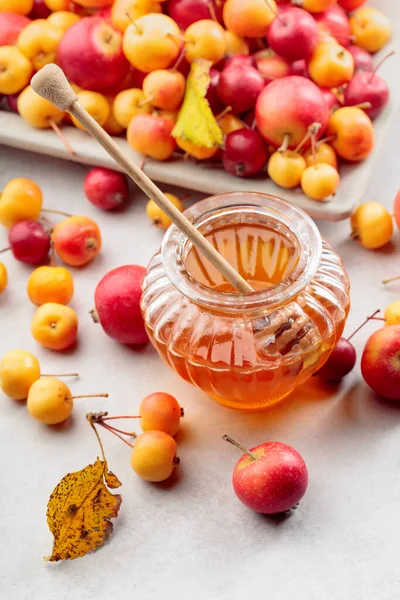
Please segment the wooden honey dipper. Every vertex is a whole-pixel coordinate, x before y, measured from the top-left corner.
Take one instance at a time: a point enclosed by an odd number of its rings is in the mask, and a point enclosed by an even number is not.
[[[53,104],[59,109],[73,115],[97,141],[143,192],[154,201],[157,205],[186,236],[190,239],[193,244],[235,288],[239,293],[250,293],[254,291],[248,283],[193,225],[168,199],[160,189],[149,178],[118,146],[115,142],[78,102],[77,96],[71,87],[61,68],[54,64],[48,64],[35,74],[31,81],[31,86],[36,93]]]

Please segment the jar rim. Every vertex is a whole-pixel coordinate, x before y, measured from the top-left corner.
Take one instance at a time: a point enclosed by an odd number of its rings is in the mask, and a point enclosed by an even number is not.
[[[289,229],[297,241],[299,253],[299,259],[297,264],[284,280],[266,289],[250,293],[228,292],[216,291],[197,281],[187,270],[184,261],[185,249],[193,244],[174,224],[167,230],[162,244],[161,253],[162,260],[167,277],[176,288],[193,302],[218,310],[233,312],[239,312],[273,307],[283,302],[287,302],[301,292],[315,275],[322,256],[322,242],[320,234],[314,222],[304,211],[287,201],[273,195],[254,192],[234,192],[209,197],[193,205],[183,213],[197,229],[208,220],[231,210],[236,211],[240,210],[243,215],[250,211],[258,210],[262,215],[267,216],[279,224]]]

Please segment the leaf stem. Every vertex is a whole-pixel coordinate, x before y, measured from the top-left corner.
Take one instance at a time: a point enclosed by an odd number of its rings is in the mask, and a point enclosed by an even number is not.
[[[86,420],[87,419],[97,438],[101,451],[103,461],[107,464],[107,462],[105,456],[104,450],[101,439],[96,427],[95,426],[92,419],[92,413],[88,413],[86,416]]]
[[[230,443],[239,449],[253,460],[257,460],[257,456],[251,452],[245,447],[241,444],[229,436],[229,435],[225,434],[222,438],[224,440]]]

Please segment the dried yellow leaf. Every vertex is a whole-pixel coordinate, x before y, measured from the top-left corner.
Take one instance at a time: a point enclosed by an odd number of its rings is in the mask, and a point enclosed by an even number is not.
[[[53,562],[61,560],[74,559],[100,547],[112,532],[113,526],[110,519],[117,517],[122,499],[120,495],[111,493],[106,487],[115,488],[121,485],[117,477],[107,470],[107,463],[98,458],[96,462],[75,473],[67,474],[56,487],[50,497],[47,508],[47,519],[49,527],[54,537],[53,550],[51,556],[45,559]]]
[[[218,145],[222,147],[223,141],[223,134],[212,112],[208,102],[205,97],[210,81],[209,71],[212,64],[211,62],[203,59],[198,59],[192,63],[191,70],[188,76],[187,81],[185,97],[175,125],[172,131],[172,136],[176,138],[181,138],[190,142],[196,146],[206,148],[212,148]]]

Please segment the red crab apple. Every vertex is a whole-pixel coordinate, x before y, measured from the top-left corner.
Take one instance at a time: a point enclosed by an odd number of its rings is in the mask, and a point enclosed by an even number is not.
[[[293,7],[281,11],[279,15],[271,24],[268,29],[267,37],[270,48],[279,55],[291,62],[302,59],[308,59],[314,51],[319,41],[319,34],[317,25],[315,20],[311,14],[301,8]]]
[[[240,65],[226,68],[221,74],[218,84],[217,92],[221,100],[226,106],[230,106],[235,113],[240,113],[248,111],[254,108],[258,97],[265,85],[264,79],[260,72],[254,67]]]
[[[305,494],[308,483],[308,472],[304,460],[294,448],[281,442],[266,442],[258,445],[248,450],[226,435],[222,438],[235,445],[244,453],[234,468],[232,481],[234,490],[239,500],[249,508],[257,512],[265,514],[275,514],[284,512],[295,507]]]
[[[338,382],[351,372],[355,366],[357,357],[355,348],[351,342],[344,338],[340,338],[338,343],[331,353],[327,361],[322,368],[318,371],[318,375],[327,382]]]
[[[84,181],[84,192],[89,201],[96,206],[104,210],[111,210],[120,206],[127,199],[128,193],[128,184],[126,178],[123,174],[106,168],[97,167],[90,170],[87,174]]]
[[[105,91],[115,87],[126,77],[129,70],[129,64],[122,51],[122,36],[106,20],[95,17],[87,17],[78,21],[66,31],[58,47],[57,61],[69,80],[86,90],[99,91]]]
[[[314,15],[315,20],[343,46],[349,46],[351,39],[351,29],[349,20],[344,10],[336,4],[334,4],[321,13],[318,13]]]
[[[223,67],[224,70],[230,67],[245,66],[252,67],[256,68],[257,66],[254,56],[247,55],[243,54],[237,54],[230,57],[225,60]]]
[[[225,170],[239,177],[250,177],[260,172],[264,167],[268,158],[268,151],[265,142],[257,132],[250,129],[243,128],[227,134],[225,142],[225,148],[223,152],[223,165]]]
[[[31,21],[29,18],[23,15],[11,12],[0,12],[0,46],[9,45],[15,44],[20,33]]]
[[[210,82],[207,91],[206,98],[210,106],[213,113],[216,114],[220,113],[224,109],[224,105],[220,99],[218,95],[218,85],[221,74],[216,68],[212,67],[211,68],[209,73],[210,77]]]
[[[30,12],[29,17],[32,19],[47,19],[50,14],[53,12],[49,9],[44,0],[34,0],[32,11]]]
[[[390,94],[388,86],[384,80],[380,76],[375,73],[376,69],[372,72],[363,71],[355,74],[347,86],[344,92],[344,103],[347,107],[362,104],[368,101],[372,107],[363,111],[372,119],[376,118],[388,104]]]
[[[316,122],[321,125],[317,134],[318,139],[322,136],[329,118],[329,111],[320,89],[311,81],[302,77],[290,76],[275,81],[266,86],[258,97],[256,108],[256,117],[257,127],[262,136],[273,146],[279,147],[287,135],[289,140],[289,148],[293,149],[300,143],[307,134],[309,126]]]
[[[185,30],[194,22],[205,19],[213,19],[214,15],[221,24],[222,22],[222,4],[224,3],[214,0],[171,0],[168,4],[168,14],[177,24],[181,30]]]
[[[263,76],[265,84],[271,83],[271,82],[285,77],[292,74],[292,66],[290,62],[274,53],[271,49],[258,51],[254,56],[256,62],[257,68]]]
[[[144,267],[136,265],[125,265],[112,270],[103,277],[97,286],[95,293],[95,310],[91,313],[94,320],[99,322],[108,336],[124,344],[136,345],[146,343],[148,339],[140,308],[142,285],[146,271]]]
[[[355,72],[362,71],[367,71],[371,72],[373,69],[373,62],[371,54],[366,50],[358,46],[354,45],[350,45],[346,48],[353,56]]]
[[[388,399],[400,401],[400,325],[391,325],[380,329],[371,335],[367,342],[362,356],[361,365],[361,369],[363,377],[367,384],[378,394]]]

